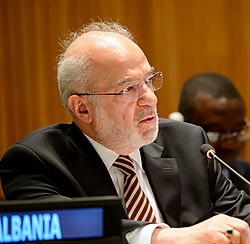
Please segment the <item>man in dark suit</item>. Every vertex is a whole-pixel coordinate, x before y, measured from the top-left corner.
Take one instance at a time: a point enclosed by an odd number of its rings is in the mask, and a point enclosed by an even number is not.
[[[179,104],[179,112],[183,115],[184,121],[200,126],[206,131],[211,143],[216,150],[217,155],[248,180],[250,182],[250,163],[243,160],[239,157],[246,141],[250,136],[250,131],[249,122],[246,117],[246,108],[244,100],[232,82],[225,76],[215,73],[210,73],[197,74],[189,78],[184,84],[181,94]],[[225,167],[223,167],[223,172],[240,190],[244,190],[250,195],[250,186],[237,176],[231,172]]]
[[[58,63],[58,80],[60,95],[63,103],[73,119],[72,125],[64,124],[52,125],[34,132],[11,147],[4,155],[0,164],[0,168],[6,172],[1,177],[6,199],[60,199],[91,196],[118,195],[122,198],[124,209],[130,218],[123,221],[124,242],[133,243],[193,243],[236,243],[247,244],[250,240],[249,224],[250,220],[250,197],[243,192],[239,192],[222,174],[220,166],[215,162],[204,158],[199,151],[201,145],[208,142],[205,132],[198,126],[158,119],[156,110],[157,98],[153,92],[161,87],[163,77],[161,72],[154,72],[143,52],[133,40],[127,29],[114,22],[94,22],[82,28],[77,34],[71,34],[72,39],[66,41],[67,46]],[[116,166],[118,155],[123,155],[123,171]],[[127,167],[132,173],[125,177],[125,161],[132,163]],[[136,186],[136,192],[128,193],[132,186]],[[129,178],[133,182],[128,186]],[[147,211],[142,210],[147,205]],[[136,199],[143,199],[143,203]],[[145,221],[149,218],[153,222]],[[129,208],[131,201],[133,206]]]

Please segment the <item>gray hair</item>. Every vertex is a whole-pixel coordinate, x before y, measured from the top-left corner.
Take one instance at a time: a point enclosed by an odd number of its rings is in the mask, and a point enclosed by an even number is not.
[[[62,48],[62,54],[58,55],[57,71],[58,87],[60,95],[61,100],[64,106],[69,113],[72,113],[68,105],[68,99],[72,94],[80,92],[93,92],[95,88],[95,84],[91,79],[91,67],[90,67],[87,59],[82,55],[66,56],[64,55],[67,49],[71,44],[74,41],[83,34],[89,32],[93,31],[112,32],[118,33],[126,37],[132,41],[135,42],[134,38],[132,34],[128,29],[117,22],[109,21],[101,21],[97,22],[92,22],[88,24],[83,26],[79,30],[70,33],[68,38],[60,43],[60,45]]]

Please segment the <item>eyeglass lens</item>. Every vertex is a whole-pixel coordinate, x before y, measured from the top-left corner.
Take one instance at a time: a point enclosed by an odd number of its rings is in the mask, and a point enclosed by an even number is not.
[[[153,92],[160,89],[162,85],[163,81],[163,76],[161,72],[158,72],[146,79],[145,83],[141,83],[136,84],[129,87],[124,90],[123,95],[124,99],[129,100],[127,101],[133,102],[137,100],[141,94],[142,90],[143,89],[141,89],[144,84],[146,84]]]

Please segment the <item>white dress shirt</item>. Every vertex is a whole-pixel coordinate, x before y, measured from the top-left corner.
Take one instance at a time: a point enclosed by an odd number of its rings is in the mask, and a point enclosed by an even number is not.
[[[159,210],[156,202],[146,174],[142,167],[140,151],[137,150],[129,154],[134,163],[136,174],[138,178],[141,187],[148,199],[152,207],[158,224],[150,224],[143,227],[137,229],[127,234],[126,237],[129,243],[134,244],[142,243],[146,244],[150,244],[151,237],[152,233],[157,226],[163,228],[169,226],[163,223],[162,215]],[[92,139],[85,134],[87,138],[93,146],[100,157],[103,161],[110,175],[115,187],[119,197],[123,200],[123,194],[124,176],[122,172],[116,167],[112,166],[115,161],[119,155],[115,152],[109,149],[97,142]]]

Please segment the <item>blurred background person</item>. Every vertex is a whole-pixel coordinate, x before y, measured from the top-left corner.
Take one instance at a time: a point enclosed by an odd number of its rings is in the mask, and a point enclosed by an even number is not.
[[[246,141],[250,136],[250,132],[248,119],[246,117],[246,108],[245,103],[240,93],[229,79],[221,74],[213,73],[202,73],[193,76],[186,81],[181,92],[178,108],[179,112],[170,114],[169,117],[171,119],[180,120],[201,126],[207,133],[211,143],[215,149],[218,156],[227,163],[249,181],[250,181],[250,163],[242,160],[240,157]],[[223,168],[223,172],[239,189],[243,189],[250,194],[250,186],[241,179],[226,168]]]

